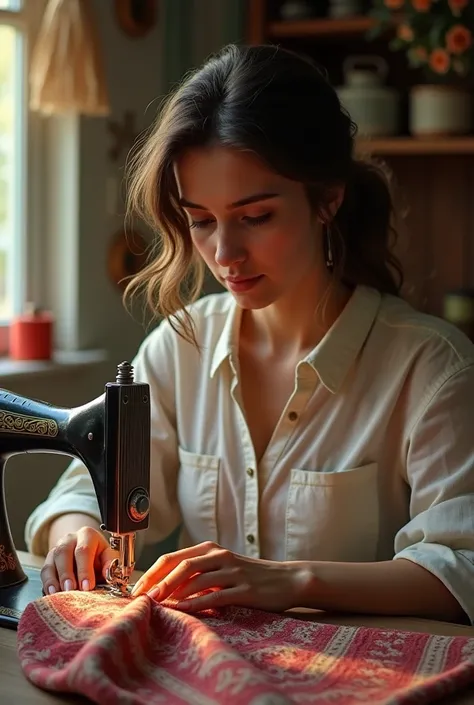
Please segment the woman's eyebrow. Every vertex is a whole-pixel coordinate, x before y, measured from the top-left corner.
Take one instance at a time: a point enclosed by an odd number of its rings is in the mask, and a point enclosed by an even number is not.
[[[277,198],[280,194],[269,192],[265,192],[261,193],[257,193],[244,198],[230,204],[229,209],[240,207],[262,201]],[[192,208],[194,209],[207,211],[209,209],[202,205],[191,202],[184,198],[180,198],[179,202],[182,207]]]

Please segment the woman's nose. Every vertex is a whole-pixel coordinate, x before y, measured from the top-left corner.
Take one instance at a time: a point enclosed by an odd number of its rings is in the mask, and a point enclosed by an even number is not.
[[[215,260],[218,265],[224,268],[230,267],[232,265],[245,261],[246,257],[245,249],[239,243],[236,234],[232,237],[230,233],[218,233],[215,255]]]

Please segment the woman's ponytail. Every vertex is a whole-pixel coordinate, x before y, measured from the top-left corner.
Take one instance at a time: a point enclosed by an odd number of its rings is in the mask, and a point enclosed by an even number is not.
[[[392,222],[394,211],[389,178],[385,170],[381,165],[366,160],[353,160],[346,184],[345,197],[331,227],[335,264],[341,280],[351,286],[362,284],[373,287],[384,293],[399,295],[403,279],[402,266],[392,251],[391,235],[395,233]]]

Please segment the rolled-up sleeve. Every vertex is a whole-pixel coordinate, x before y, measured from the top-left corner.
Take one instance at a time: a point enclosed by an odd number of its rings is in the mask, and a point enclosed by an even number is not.
[[[173,338],[174,332],[166,320],[145,339],[133,361],[136,381],[150,384],[151,415],[150,526],[139,538],[147,543],[154,543],[167,537],[180,525],[181,518],[176,493],[177,475],[179,467],[176,425],[175,392],[175,380]],[[68,513],[83,513],[91,516],[100,522],[101,518],[97,498],[89,471],[81,461],[73,460],[54,486],[46,500],[36,507],[27,520],[24,533],[26,546],[31,553],[38,555],[47,555],[49,530],[52,521],[59,516]]]
[[[409,435],[407,458],[407,478],[411,488],[410,521],[395,535],[395,559],[403,558],[413,561],[436,575],[451,592],[474,624],[474,365],[465,363],[461,368],[448,373],[426,401]]]

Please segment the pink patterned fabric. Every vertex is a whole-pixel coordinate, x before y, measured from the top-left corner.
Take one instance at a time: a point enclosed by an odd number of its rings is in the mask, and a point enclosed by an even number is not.
[[[358,705],[365,703],[400,705],[446,702],[445,698],[474,682],[474,638],[433,636],[425,634],[315,623],[244,608],[232,608],[204,612],[197,617],[155,603],[146,594],[135,599],[113,597],[100,590],[89,592],[61,592],[29,604],[20,621],[18,633],[18,652],[23,672],[32,683],[45,690],[83,694],[99,705],[181,705],[188,703],[199,705],[288,705],[292,703],[317,703],[321,705]]]

